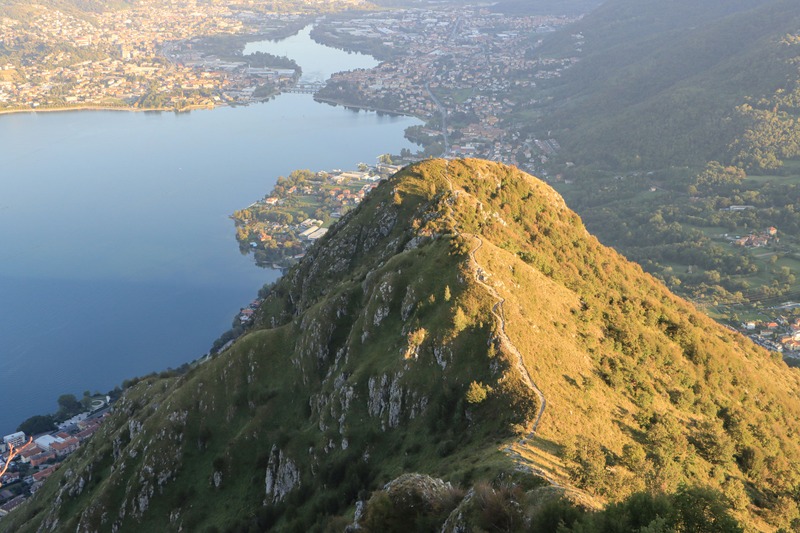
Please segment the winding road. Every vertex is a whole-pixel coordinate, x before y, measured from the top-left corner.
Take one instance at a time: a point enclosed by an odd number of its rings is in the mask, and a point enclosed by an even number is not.
[[[430,89],[429,84],[426,82],[424,86],[429,96],[436,106],[441,116],[441,127],[443,138],[443,149],[444,147],[443,155],[447,155],[449,152],[449,142],[447,128],[447,110],[433,93]]]

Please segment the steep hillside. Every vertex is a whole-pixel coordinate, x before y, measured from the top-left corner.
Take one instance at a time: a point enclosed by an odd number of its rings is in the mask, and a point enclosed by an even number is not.
[[[730,144],[744,132],[735,119],[735,108],[751,98],[768,97],[798,78],[796,68],[790,61],[793,51],[782,42],[787,35],[795,35],[800,25],[800,5],[789,0],[679,1],[670,2],[623,0],[609,0],[568,31],[551,39],[539,53],[570,53],[577,34],[582,40],[580,62],[547,87],[553,99],[539,126],[546,131],[555,130],[569,157],[578,163],[611,168],[659,168],[671,165],[701,165],[710,160],[728,160]]]
[[[259,312],[256,327],[231,348],[179,378],[145,380],[128,389],[102,430],[45,483],[33,498],[0,523],[1,531],[174,531],[343,530],[357,503],[366,529],[440,530],[487,522],[513,529],[554,516],[545,503],[565,493],[584,508],[598,508],[642,490],[673,493],[682,482],[723,492],[719,499],[742,522],[760,530],[789,527],[798,514],[794,491],[800,478],[798,374],[742,337],[720,327],[585,232],[580,220],[547,185],[515,169],[488,162],[431,160],[403,170],[381,186],[328,233],[271,291]],[[674,502],[701,502],[706,492],[680,490]],[[512,514],[491,513],[492,505],[511,501]],[[412,509],[403,517],[391,515],[400,502]],[[443,479],[451,485],[423,476],[400,476],[414,471]]]

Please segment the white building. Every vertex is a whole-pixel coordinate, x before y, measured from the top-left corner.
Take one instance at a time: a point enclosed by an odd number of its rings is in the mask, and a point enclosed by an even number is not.
[[[34,442],[43,450],[47,452],[52,450],[51,444],[58,442],[63,442],[63,439],[49,435],[44,435],[34,440]]]
[[[328,231],[328,229],[326,228],[321,228],[306,236],[310,240],[316,240],[320,238],[325,235]]]
[[[312,225],[301,233],[299,237],[306,238],[307,238],[312,234],[316,232],[320,229],[317,225]]]
[[[12,445],[18,447],[24,445],[26,441],[26,436],[24,432],[16,432],[3,437],[3,442],[7,445]]]

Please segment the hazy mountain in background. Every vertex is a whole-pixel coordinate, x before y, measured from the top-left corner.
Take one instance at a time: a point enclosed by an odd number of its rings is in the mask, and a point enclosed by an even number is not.
[[[800,26],[800,4],[783,0],[687,1],[609,0],[567,30],[545,41],[540,54],[571,53],[576,35],[583,41],[581,61],[547,86],[551,98],[539,126],[553,131],[561,140],[566,152],[576,163],[607,168],[659,168],[671,165],[701,165],[710,160],[723,161],[732,158],[731,145],[745,133],[749,122],[741,120],[735,108],[749,101],[772,96],[776,90],[794,90],[798,79],[795,47],[786,44],[786,37],[796,35]]]

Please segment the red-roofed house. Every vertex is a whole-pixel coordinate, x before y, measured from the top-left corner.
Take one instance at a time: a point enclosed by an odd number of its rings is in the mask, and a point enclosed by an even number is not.
[[[31,466],[36,467],[47,462],[47,461],[52,460],[56,458],[56,454],[52,451],[47,451],[49,452],[44,452],[36,455],[30,458],[30,462]]]
[[[33,478],[34,482],[42,481],[51,475],[56,469],[58,465],[53,465],[33,474]]]
[[[94,426],[86,429],[75,434],[74,436],[82,442],[94,434],[99,428],[99,426]]]
[[[78,422],[77,425],[81,430],[86,429],[92,427],[96,427],[100,425],[101,421],[97,419],[86,419],[88,420],[83,420]]]
[[[19,455],[20,461],[26,464],[30,462],[31,458],[37,455],[42,453],[43,450],[37,446],[34,445],[29,447],[22,451]]]
[[[51,449],[59,456],[63,456],[69,454],[73,452],[78,449],[79,443],[79,439],[73,436],[69,436],[61,442],[58,442],[51,444]]]

